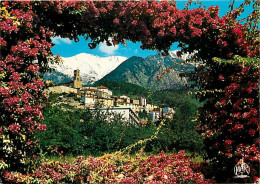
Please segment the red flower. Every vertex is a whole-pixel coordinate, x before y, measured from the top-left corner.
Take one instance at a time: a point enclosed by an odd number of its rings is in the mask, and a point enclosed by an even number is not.
[[[244,67],[246,68],[243,68],[241,72],[242,74],[246,73],[247,70],[248,72],[249,67]]]
[[[248,132],[251,137],[253,137],[255,134],[255,130],[251,129],[250,128],[249,132]]]
[[[247,101],[249,104],[253,104],[254,103],[254,99],[250,98],[248,98]]]
[[[7,43],[1,36],[0,39],[0,45],[2,46],[6,46],[7,44]]]
[[[226,139],[225,144],[230,145],[232,144],[232,140],[227,140]]]
[[[257,109],[253,108],[250,108],[250,112],[249,112],[251,116],[255,117],[256,115],[257,117],[258,113]]]
[[[164,31],[162,30],[160,30],[157,35],[157,36],[161,36],[161,37],[165,35]]]
[[[226,107],[226,100],[224,99],[220,101],[219,100],[220,105],[224,107],[225,105]]]
[[[227,125],[231,125],[232,124],[232,120],[228,119],[227,118],[226,123]]]
[[[238,37],[242,37],[243,36],[243,32],[241,28],[241,26],[237,26],[239,27],[235,27],[232,32],[236,34]]]
[[[39,70],[39,66],[37,64],[33,64],[28,67],[28,71],[30,71],[34,73]]]
[[[116,18],[112,21],[117,25],[119,25],[120,21],[118,18]]]
[[[244,112],[242,115],[243,118],[246,119],[249,117],[249,112]]]
[[[21,125],[17,124],[12,124],[11,125],[10,124],[8,128],[12,133],[16,134],[14,133],[18,133],[19,129],[20,131]]]
[[[223,75],[219,75],[219,78],[217,78],[221,81],[225,81],[223,80],[225,79]]]
[[[18,72],[14,72],[10,77],[11,80],[18,81],[20,80],[20,76]]]
[[[252,92],[253,87],[251,86],[249,86],[246,90],[250,95]]]
[[[241,124],[236,124],[234,128],[232,129],[235,131],[243,129],[245,127]]]

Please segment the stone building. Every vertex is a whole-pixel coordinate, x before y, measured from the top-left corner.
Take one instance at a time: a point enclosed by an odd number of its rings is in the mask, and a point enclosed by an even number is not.
[[[80,91],[83,97],[84,96],[98,96],[98,90],[97,89],[88,87],[89,88],[82,88]]]
[[[58,86],[65,86],[74,88],[79,89],[83,88],[82,87],[82,82],[80,78],[80,70],[78,69],[76,70],[74,70],[74,74],[73,81],[71,81],[63,83],[58,84]]]
[[[48,93],[68,93],[66,94],[72,93],[77,94],[77,89],[66,86],[52,86],[54,87],[50,87],[43,92]]]
[[[82,81],[80,79],[80,70],[78,69],[76,70],[74,70],[73,86],[73,88],[81,89],[82,87]]]

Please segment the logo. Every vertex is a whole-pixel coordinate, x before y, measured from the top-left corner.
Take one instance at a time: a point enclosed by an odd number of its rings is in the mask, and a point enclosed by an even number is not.
[[[236,165],[235,164],[234,171],[235,177],[233,178],[248,178],[249,176],[250,171],[250,167],[245,163],[243,159],[240,159]]]

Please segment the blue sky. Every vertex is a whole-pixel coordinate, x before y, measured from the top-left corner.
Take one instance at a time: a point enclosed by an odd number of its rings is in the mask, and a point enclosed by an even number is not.
[[[52,51],[55,55],[59,54],[63,57],[70,57],[76,55],[80,53],[87,53],[102,57],[111,56],[121,56],[128,57],[135,56],[148,57],[146,56],[157,54],[157,51],[146,50],[142,50],[140,47],[141,43],[133,43],[129,41],[127,41],[127,46],[122,45],[122,44],[115,46],[111,46],[109,47],[104,43],[99,44],[95,49],[89,49],[88,44],[88,43],[92,41],[88,40],[87,41],[82,37],[80,37],[80,41],[75,43],[74,41],[70,40],[67,38],[61,38],[57,37],[53,38],[54,47],[53,45]],[[216,1],[208,0],[202,0],[203,4],[207,7],[214,5],[214,6],[218,5],[220,9],[219,15],[222,16],[229,10],[229,0],[214,0]],[[188,2],[187,1],[187,0],[175,0],[177,3],[177,7],[180,9],[184,9],[184,3]],[[252,8],[248,7],[244,13],[244,15],[246,15],[252,11]],[[170,50],[177,50],[177,43],[176,43],[174,44],[173,44]],[[237,0],[236,4],[235,5],[237,6],[244,1],[242,0]]]

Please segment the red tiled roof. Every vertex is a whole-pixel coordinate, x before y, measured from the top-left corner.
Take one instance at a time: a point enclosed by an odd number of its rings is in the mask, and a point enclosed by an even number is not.
[[[102,85],[97,88],[102,89],[110,89]]]
[[[83,88],[85,89],[81,89],[81,91],[93,91],[97,92],[99,90],[93,89]]]

